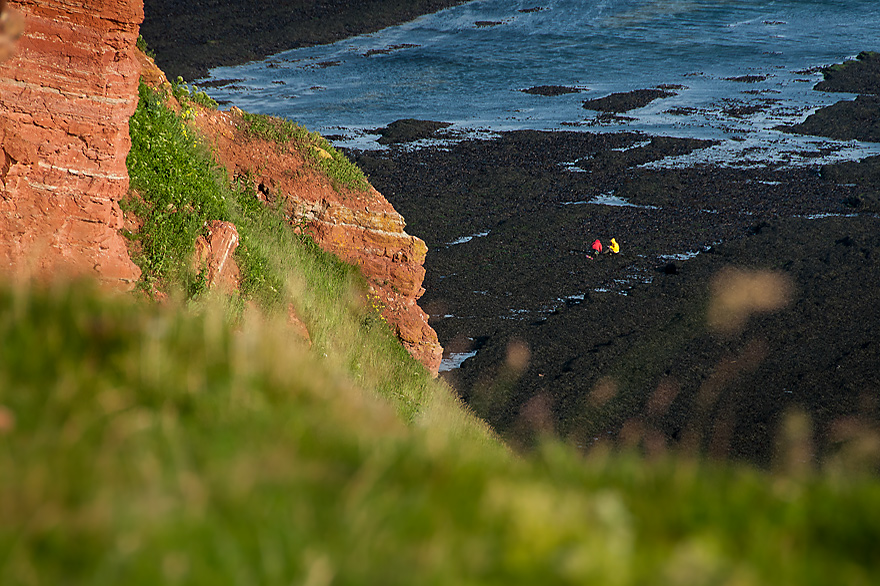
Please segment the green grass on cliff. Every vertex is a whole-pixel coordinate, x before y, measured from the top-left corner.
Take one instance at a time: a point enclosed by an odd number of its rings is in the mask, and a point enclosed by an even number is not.
[[[190,262],[195,241],[209,220],[231,220],[232,202],[240,195],[228,185],[224,176],[200,141],[177,114],[166,106],[161,95],[141,83],[139,106],[130,121],[132,145],[127,161],[132,187],[137,194],[123,202],[124,209],[142,219],[142,226],[129,236],[138,241],[139,250],[134,259],[143,271],[141,285],[147,289],[181,286],[192,295],[198,291],[199,269]],[[245,267],[245,283],[250,279],[250,267]]]
[[[148,290],[159,288],[184,299],[197,308],[207,293],[198,267],[193,266],[194,243],[210,220],[232,221],[239,231],[240,244],[234,256],[242,271],[241,291],[226,304],[234,315],[252,303],[273,319],[286,323],[291,306],[307,327],[316,353],[358,382],[390,399],[404,420],[413,420],[423,413],[438,387],[419,364],[408,355],[376,311],[366,301],[367,284],[356,268],[321,250],[308,236],[296,235],[280,212],[259,202],[251,187],[230,182],[224,170],[218,168],[210,153],[185,122],[185,111],[180,115],[167,107],[162,96],[142,85],[140,105],[130,122],[132,147],[128,160],[132,188],[138,193],[126,202],[127,210],[141,219],[142,226],[130,235],[141,248],[135,259],[143,271],[142,286]]]
[[[337,150],[325,139],[320,134],[312,132],[293,122],[279,117],[242,112],[241,117],[240,129],[254,137],[282,144],[292,144],[302,152],[308,164],[323,171],[339,193],[345,190],[365,191],[369,188],[369,184],[361,169],[355,165],[342,153]]]
[[[874,477],[798,469],[775,473],[690,459],[656,460],[598,450],[585,459],[567,446],[548,441],[528,456],[515,456],[496,442],[461,408],[448,389],[421,372],[362,301],[363,282],[355,272],[298,236],[275,213],[228,185],[200,150],[170,118],[165,122],[132,122],[132,138],[157,155],[131,165],[145,226],[136,232],[145,254],[157,255],[145,270],[166,267],[162,276],[179,291],[160,305],[100,292],[86,283],[51,283],[39,288],[0,284],[0,585],[306,584],[419,584],[776,585],[875,584],[880,576],[880,485]],[[187,247],[166,243],[164,251],[182,255],[165,266],[152,246],[171,237],[148,234],[149,226],[199,231],[174,214],[235,220],[266,281],[234,300],[207,291],[185,297]],[[313,332],[311,349],[286,326],[286,303],[292,303]],[[165,167],[161,156],[190,160],[182,167]],[[253,304],[267,287],[278,291]],[[169,168],[178,175],[155,184]]]

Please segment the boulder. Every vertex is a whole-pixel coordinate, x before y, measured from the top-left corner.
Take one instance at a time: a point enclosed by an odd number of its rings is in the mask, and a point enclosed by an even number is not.
[[[234,224],[224,221],[215,220],[210,223],[204,235],[198,237],[195,244],[195,254],[197,270],[203,271],[206,287],[211,288],[218,287],[222,290],[229,292],[238,290],[240,279],[239,269],[234,259],[233,254],[240,241],[240,237]]]

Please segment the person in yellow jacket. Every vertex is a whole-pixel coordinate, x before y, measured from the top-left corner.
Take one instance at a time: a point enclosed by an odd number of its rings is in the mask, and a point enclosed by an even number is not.
[[[615,254],[619,253],[620,249],[619,245],[613,237],[610,241],[610,243],[607,247],[608,252],[614,254]]]

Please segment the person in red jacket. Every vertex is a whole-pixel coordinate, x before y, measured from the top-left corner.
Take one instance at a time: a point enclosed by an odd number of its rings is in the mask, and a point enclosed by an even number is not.
[[[603,250],[602,242],[598,239],[596,239],[593,243],[591,247],[592,251],[596,254],[602,254]]]

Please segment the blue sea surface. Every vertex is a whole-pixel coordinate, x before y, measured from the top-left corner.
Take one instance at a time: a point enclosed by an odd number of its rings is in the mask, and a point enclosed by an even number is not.
[[[822,78],[819,68],[851,58],[863,50],[880,50],[880,5],[874,0],[478,0],[400,25],[328,45],[293,50],[241,66],[215,68],[205,81],[235,80],[207,91],[216,100],[254,112],[284,116],[333,138],[341,146],[377,148],[375,130],[403,117],[451,122],[454,130],[492,132],[517,129],[621,130],[720,140],[720,146],[700,152],[684,163],[709,162],[747,166],[767,163],[804,164],[878,154],[880,145],[795,136],[775,130],[778,125],[797,123],[820,107],[854,95],[821,93],[811,89]],[[676,94],[625,114],[628,119],[604,119],[582,106],[584,100],[658,85],[670,88]],[[569,86],[583,91],[556,96],[533,95],[521,91],[539,85]]]

